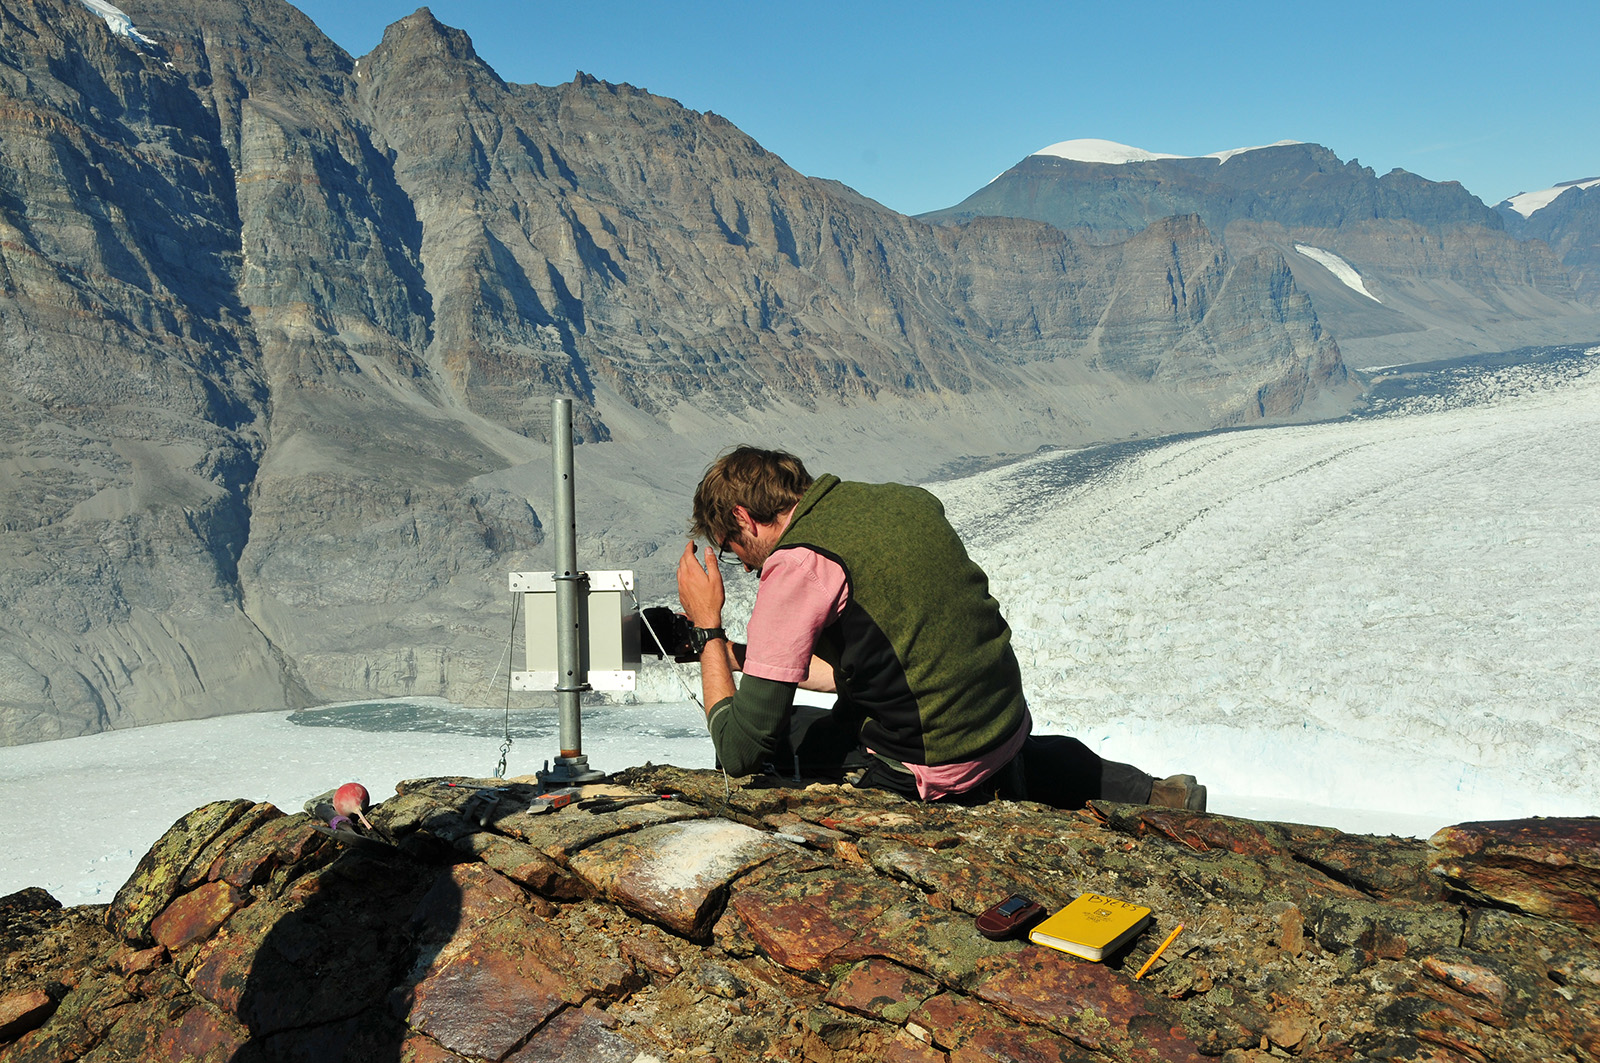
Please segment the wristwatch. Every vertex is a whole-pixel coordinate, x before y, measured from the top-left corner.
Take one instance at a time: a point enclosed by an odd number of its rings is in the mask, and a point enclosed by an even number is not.
[[[705,628],[696,627],[691,630],[690,647],[696,657],[700,656],[709,642],[715,639],[727,639],[723,627]]]

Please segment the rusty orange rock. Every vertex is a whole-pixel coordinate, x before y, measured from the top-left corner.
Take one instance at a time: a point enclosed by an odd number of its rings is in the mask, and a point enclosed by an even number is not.
[[[285,1059],[394,1059],[409,1063],[463,1063],[470,1059],[611,1063],[639,1057],[877,1059],[899,1063],[1157,1063],[1267,1051],[1318,1059],[1600,1059],[1600,945],[1588,924],[1529,915],[1456,888],[1442,897],[1421,843],[1286,824],[1231,825],[1197,814],[1160,813],[1189,844],[1154,828],[1138,805],[1100,808],[1107,826],[1022,803],[964,809],[896,805],[846,789],[725,791],[720,775],[640,768],[641,792],[687,795],[599,815],[579,808],[477,824],[431,799],[371,813],[375,825],[408,843],[396,859],[374,857],[305,841],[304,818],[217,806],[174,827],[109,929],[96,911],[63,910],[41,889],[0,899],[6,970],[46,979],[59,1006],[0,1056],[49,1063],[102,1058],[217,1063],[254,1053]],[[1156,943],[1143,937],[1104,965],[976,933],[973,919],[1001,893],[1022,887],[1038,899],[1093,888],[1153,906],[1190,929],[1145,981],[1130,973]],[[1519,871],[1569,886],[1586,865],[1581,845],[1550,843],[1540,867]],[[168,889],[154,929],[178,949],[130,945],[124,936]],[[1466,824],[1461,860],[1481,860],[1509,842]],[[1238,852],[1254,839],[1282,844],[1272,853]],[[215,881],[184,890],[203,860]],[[252,902],[225,916],[245,882]],[[807,846],[773,837],[773,831],[803,835]]]
[[[205,884],[175,899],[150,924],[150,934],[158,944],[171,951],[209,937],[236,911],[249,902],[249,896],[228,883],[219,881]]]
[[[880,880],[835,872],[827,874],[778,876],[735,893],[731,905],[763,952],[783,967],[807,973],[825,966],[833,955],[855,939],[886,910],[905,899],[904,891]]]
[[[56,1003],[43,989],[33,989],[9,994],[0,998],[0,1042],[12,1040],[43,1024],[55,1009]]]
[[[186,1011],[178,1022],[160,1032],[157,1043],[170,1059],[191,1061],[212,1059],[229,1060],[249,1039],[249,1032],[204,1004],[198,1004]]]
[[[840,1008],[873,1018],[902,1023],[923,1003],[940,990],[938,983],[924,975],[884,959],[871,959],[858,964],[834,985],[824,997],[826,1002]]]
[[[1117,1055],[1127,1054],[1136,1043],[1161,1043],[1161,1059],[1199,1059],[1199,1053],[1182,1034],[1171,1029],[1175,1023],[1158,997],[1146,996],[1126,975],[1100,964],[1080,961],[1052,949],[1030,945],[1011,957],[996,957],[979,965],[983,980],[973,988],[974,995],[1019,1020],[1055,1029],[1087,1048]]]

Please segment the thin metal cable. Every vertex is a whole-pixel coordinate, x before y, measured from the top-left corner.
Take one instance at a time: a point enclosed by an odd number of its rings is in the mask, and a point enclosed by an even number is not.
[[[640,617],[642,626],[648,631],[664,659],[668,659],[670,655],[654,628],[643,620],[643,608],[632,587],[627,590]],[[687,666],[678,661],[673,657],[674,673],[678,678],[689,698],[704,713],[705,707],[701,699],[695,692],[684,676]],[[731,802],[731,784],[727,771],[719,762],[718,766],[723,775],[725,788],[724,801],[721,811],[725,811]]]
[[[508,667],[507,674],[504,733],[503,742],[499,751],[499,760],[492,778],[499,779],[505,778],[508,754],[513,744],[510,725],[510,709],[513,678],[512,672]],[[520,609],[521,592],[512,591],[513,606],[510,630],[506,647],[501,659],[489,681],[491,688],[498,675],[500,666],[507,663],[513,648],[517,621]]]

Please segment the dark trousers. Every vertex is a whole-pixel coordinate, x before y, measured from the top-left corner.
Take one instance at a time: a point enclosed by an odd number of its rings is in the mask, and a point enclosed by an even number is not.
[[[1090,799],[1128,803],[1147,803],[1155,778],[1132,765],[1103,759],[1076,738],[1060,735],[1030,735],[1020,755],[1027,780],[1027,799],[1063,809],[1081,809]]]

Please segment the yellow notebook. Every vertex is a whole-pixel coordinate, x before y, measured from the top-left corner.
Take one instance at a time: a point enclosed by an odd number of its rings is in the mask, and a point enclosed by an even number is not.
[[[1031,930],[1029,937],[1032,942],[1057,949],[1093,961],[1102,960],[1141,931],[1150,921],[1151,909],[1098,894],[1084,893]]]

